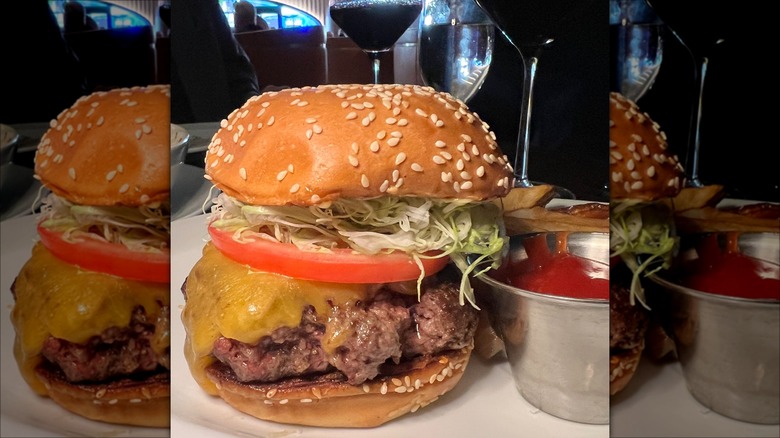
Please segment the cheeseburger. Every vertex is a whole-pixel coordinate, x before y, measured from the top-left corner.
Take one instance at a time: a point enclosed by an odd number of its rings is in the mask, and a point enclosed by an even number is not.
[[[337,427],[373,427],[426,406],[457,385],[470,359],[478,317],[468,276],[482,261],[497,267],[505,242],[500,207],[490,201],[509,192],[513,173],[488,126],[451,95],[428,88],[406,85],[328,85],[267,93],[253,98],[229,115],[211,141],[205,161],[206,177],[221,191],[207,227],[211,238],[183,286],[186,302],[181,316],[186,330],[185,355],[194,378],[206,392],[257,418],[285,423]]]
[[[15,302],[11,317],[15,332],[14,354],[23,378],[35,392],[84,417],[111,423],[161,427],[169,425],[169,219],[169,86],[152,86],[110,90],[83,97],[52,120],[38,147],[35,157],[35,175],[50,192],[44,199],[37,227],[39,240],[12,286]]]
[[[610,296],[610,393],[614,394],[624,388],[633,375],[643,352],[649,320],[642,279],[660,270],[670,268],[678,243],[675,233],[673,211],[671,199],[679,193],[684,183],[683,169],[676,156],[669,153],[665,135],[647,113],[642,113],[634,102],[615,92],[610,94],[609,148],[610,158],[610,241],[612,261],[611,267]]]

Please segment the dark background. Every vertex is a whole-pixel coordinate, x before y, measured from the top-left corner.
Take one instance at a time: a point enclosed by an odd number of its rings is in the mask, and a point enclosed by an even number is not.
[[[773,83],[775,77],[768,54],[777,52],[769,27],[749,16],[751,9],[747,4],[740,8],[733,8],[725,41],[714,47],[710,55],[703,97],[701,144],[699,167],[700,178],[704,184],[719,184],[725,186],[728,197],[768,201],[780,201],[780,175],[777,156],[778,142],[774,133],[777,125],[775,103],[776,92]],[[664,54],[658,77],[650,90],[637,102],[641,109],[649,114],[667,134],[669,146],[685,165],[688,133],[694,86],[694,64],[691,56],[670,31],[664,34]],[[728,7],[724,4],[716,7]]]
[[[528,174],[531,180],[559,185],[573,191],[578,199],[601,201],[608,201],[608,193],[605,189],[609,179],[608,156],[609,31],[609,13],[608,2],[601,0],[581,0],[590,4],[564,24],[552,45],[540,54],[537,73],[531,131],[531,145]],[[520,103],[522,98],[523,64],[517,50],[509,44],[501,34],[497,33],[493,60],[487,77],[481,89],[469,103],[469,107],[491,125],[503,150],[513,163],[520,116]]]

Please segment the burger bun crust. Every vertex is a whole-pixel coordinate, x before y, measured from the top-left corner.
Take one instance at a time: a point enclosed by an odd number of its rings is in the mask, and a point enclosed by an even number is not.
[[[317,87],[293,88],[253,97],[221,122],[221,128],[212,139],[205,160],[206,175],[219,189],[245,203],[256,205],[313,205],[341,198],[365,199],[391,195],[482,200],[506,195],[513,184],[512,170],[486,123],[449,94],[436,92],[432,88],[407,85],[326,85]]]
[[[50,128],[42,137],[35,155],[35,174],[42,184],[56,194],[76,204],[108,206],[138,206],[169,199],[170,186],[170,87],[166,85],[154,85],[146,87],[120,88],[98,92],[82,97],[50,122]]]
[[[351,385],[345,382],[324,381],[298,382],[294,384],[261,383],[255,384],[242,383],[236,380],[234,374],[212,367],[207,370],[208,376],[217,386],[219,397],[238,410],[260,419],[281,423],[325,427],[365,428],[378,426],[403,415],[414,412],[436,400],[458,384],[468,364],[472,350],[472,346],[458,350],[440,354],[421,363],[419,358],[412,371],[390,376],[380,376],[361,385]]]
[[[105,384],[76,384],[68,382],[59,370],[53,370],[41,365],[36,370],[37,375],[47,388],[49,396],[55,403],[76,414],[90,419],[108,423],[150,427],[170,427],[170,387],[167,373],[160,373],[138,381],[127,379]]]
[[[629,199],[649,202],[674,197],[679,193],[685,182],[683,169],[677,157],[669,152],[666,136],[647,113],[642,113],[636,103],[613,91],[610,95],[609,126],[610,199],[614,201]]]

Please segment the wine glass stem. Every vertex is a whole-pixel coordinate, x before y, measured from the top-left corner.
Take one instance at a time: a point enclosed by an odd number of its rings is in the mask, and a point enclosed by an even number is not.
[[[531,187],[532,185],[528,177],[528,161],[530,145],[530,132],[532,112],[533,93],[538,61],[538,57],[532,56],[524,59],[525,72],[523,86],[523,99],[521,103],[521,113],[519,131],[514,165],[515,173],[517,177],[516,185],[522,187]]]
[[[372,60],[372,67],[374,80],[374,84],[379,84],[380,62],[380,54],[372,52],[368,54]]]
[[[687,185],[691,187],[702,187],[703,185],[699,178],[700,131],[702,114],[702,100],[708,64],[708,57],[703,57],[696,71],[696,90],[692,104],[691,130],[689,140],[689,146],[687,152],[686,162],[689,178]]]

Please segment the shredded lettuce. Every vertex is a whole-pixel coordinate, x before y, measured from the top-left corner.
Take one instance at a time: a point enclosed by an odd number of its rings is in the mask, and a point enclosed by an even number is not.
[[[631,270],[633,275],[630,287],[630,302],[633,306],[637,299],[645,308],[649,309],[640,279],[642,276],[648,277],[663,269],[668,269],[671,265],[673,256],[678,247],[678,238],[675,234],[674,224],[671,210],[667,204],[661,202],[651,203],[636,201],[623,201],[612,205],[610,216],[610,240],[611,256],[619,256]]]
[[[106,242],[122,244],[132,251],[145,252],[159,252],[169,247],[170,225],[170,203],[158,203],[137,207],[111,206],[89,206],[74,204],[63,198],[51,193],[42,200],[40,223],[42,227],[63,233],[63,241],[76,242],[88,238],[101,240]]]
[[[418,295],[424,274],[420,259],[431,257],[450,257],[463,274],[460,285],[460,303],[464,304],[467,299],[472,306],[477,307],[468,277],[484,260],[492,262],[484,270],[498,267],[507,242],[500,208],[491,202],[479,202],[464,200],[447,200],[417,197],[384,197],[372,199],[342,199],[310,207],[290,206],[261,206],[247,205],[223,193],[218,196],[212,211],[211,226],[231,232],[236,241],[250,241],[254,239],[268,239],[296,245],[300,250],[327,252],[337,248],[348,248],[360,254],[378,254],[402,251],[410,255],[420,267],[421,273],[418,279]],[[431,251],[440,252],[434,256],[428,255]]]

